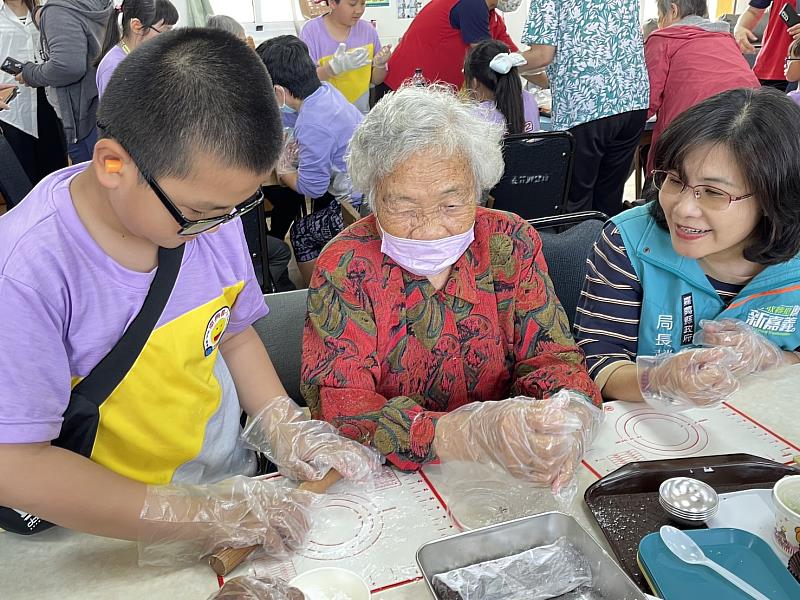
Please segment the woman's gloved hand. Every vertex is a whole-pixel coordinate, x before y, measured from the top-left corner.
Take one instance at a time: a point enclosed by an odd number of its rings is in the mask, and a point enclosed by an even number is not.
[[[335,427],[327,422],[308,419],[303,412],[289,397],[281,396],[271,400],[269,404],[251,420],[242,435],[244,441],[253,448],[263,453],[276,465],[284,476],[297,481],[321,480],[330,469],[335,469],[346,479],[361,480],[376,474],[381,468],[383,459],[376,451],[355,441],[340,436]]]
[[[711,407],[719,405],[740,388],[732,368],[738,363],[738,354],[729,348],[720,347],[716,348],[693,348],[674,353],[666,353],[653,356],[637,356],[638,379],[642,396],[647,403],[659,409],[679,411],[697,407]]]
[[[336,75],[363,67],[371,63],[367,49],[362,47],[347,50],[345,43],[340,43],[329,63],[332,73]]]
[[[273,481],[237,476],[219,483],[208,485],[149,485],[140,515],[139,560],[142,565],[170,566],[193,563],[222,547],[239,548],[259,545],[268,556],[284,556],[302,547],[311,524],[310,509],[318,496],[309,492],[281,487]]]
[[[756,372],[782,367],[788,363],[784,353],[778,346],[745,323],[734,319],[722,319],[718,320],[700,320],[700,329],[694,336],[694,343],[701,346],[730,348],[738,354],[739,360],[730,368],[734,374],[741,377]]]
[[[569,390],[562,390],[545,400],[520,397],[494,402],[473,402],[441,417],[437,421],[434,442],[435,451],[441,461],[468,461],[497,464],[516,478],[543,485],[551,485],[556,490],[570,480],[586,449],[594,438],[602,418],[602,410],[591,404],[583,394]]]

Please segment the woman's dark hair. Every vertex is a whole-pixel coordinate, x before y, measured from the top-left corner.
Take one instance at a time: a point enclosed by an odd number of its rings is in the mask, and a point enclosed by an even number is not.
[[[303,100],[315,92],[321,85],[316,70],[316,66],[309,53],[308,46],[296,36],[290,35],[281,35],[263,42],[256,48],[256,52],[266,67],[272,79],[274,85],[279,85],[285,88],[297,99]]]
[[[655,149],[655,169],[677,172],[685,181],[685,166],[688,155],[701,147],[722,146],[730,152],[746,183],[746,193],[751,193],[760,206],[762,217],[756,226],[754,242],[743,251],[747,260],[764,265],[776,264],[789,260],[800,252],[800,107],[786,95],[768,87],[757,89],[735,89],[718,94],[688,109],[673,121],[658,140]],[[667,228],[665,215],[658,201],[651,203],[651,214],[662,228]]]
[[[148,29],[160,22],[172,26],[177,23],[179,16],[177,9],[169,0],[124,0],[119,10],[112,10],[108,20],[102,45],[98,55],[93,63],[96,68],[104,57],[114,46],[120,42],[121,38],[131,33],[131,20],[135,18],[139,20],[144,28]],[[121,14],[121,32],[119,21],[119,14]]]
[[[464,72],[465,81],[477,80],[494,94],[497,108],[505,118],[508,134],[515,134],[524,133],[525,125],[521,81],[516,67],[512,67],[507,74],[501,74],[494,71],[490,68],[490,61],[500,53],[509,53],[508,45],[496,40],[486,40],[476,44],[465,57]]]

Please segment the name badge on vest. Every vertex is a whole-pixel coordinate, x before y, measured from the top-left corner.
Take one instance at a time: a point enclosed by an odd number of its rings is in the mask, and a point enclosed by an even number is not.
[[[681,301],[682,312],[681,313],[682,324],[681,341],[682,346],[691,344],[693,340],[695,326],[694,325],[695,319],[693,298],[691,293],[687,293],[682,296]]]

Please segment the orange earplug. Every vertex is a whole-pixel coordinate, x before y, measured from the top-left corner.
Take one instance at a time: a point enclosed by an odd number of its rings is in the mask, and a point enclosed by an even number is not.
[[[105,169],[107,173],[119,173],[122,168],[122,161],[118,159],[106,159],[104,165],[105,163]]]

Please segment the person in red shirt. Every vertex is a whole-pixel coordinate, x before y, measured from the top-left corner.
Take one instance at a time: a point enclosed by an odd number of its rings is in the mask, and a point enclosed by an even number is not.
[[[416,69],[422,69],[423,78],[428,82],[441,81],[459,88],[463,85],[464,79],[462,70],[466,54],[470,46],[487,39],[496,39],[503,42],[515,53],[518,49],[508,34],[504,20],[496,10],[499,0],[432,0],[417,15],[400,41],[388,64],[388,73],[383,83],[391,90],[395,90],[414,75]],[[519,3],[508,2],[512,6]]]
[[[688,108],[707,98],[730,89],[760,87],[759,81],[744,58],[730,33],[727,23],[711,21],[704,17],[707,12],[706,0],[675,0],[671,3],[659,2],[659,29],[650,34],[645,43],[645,57],[650,83],[650,96],[648,117],[657,116],[647,163],[647,175],[653,170],[654,150],[657,140],[674,118]]]
[[[752,43],[758,37],[752,32],[763,16],[765,9],[771,6],[768,23],[764,32],[761,49],[758,55],[753,69],[761,84],[786,91],[787,83],[784,73],[784,61],[787,55],[788,48],[793,39],[800,38],[800,24],[787,29],[786,25],[778,14],[786,4],[790,4],[797,10],[797,0],[750,0],[748,9],[739,17],[734,30],[734,36],[740,48],[743,53],[755,53],[756,50]]]

